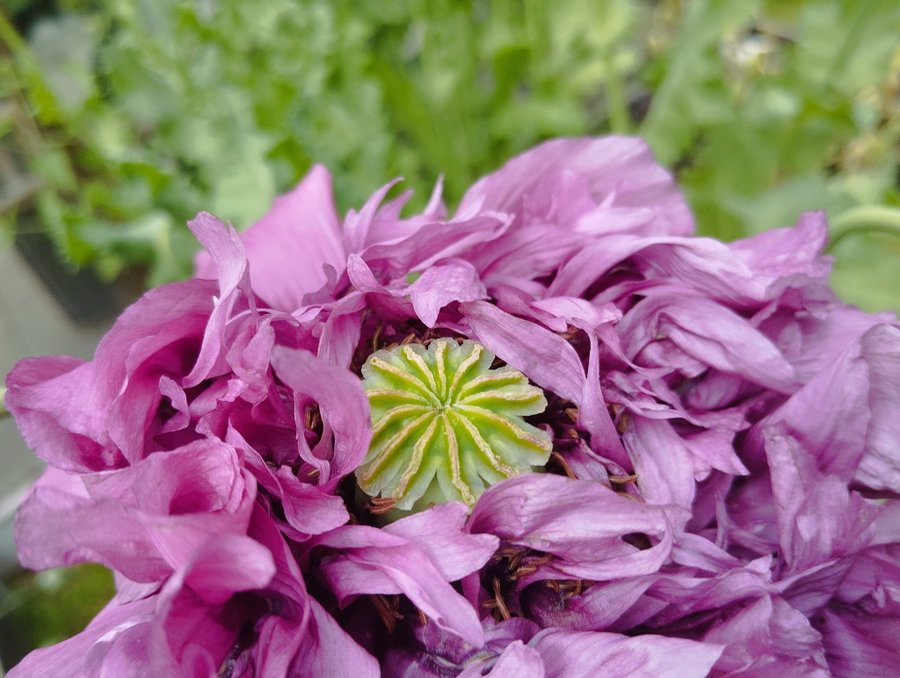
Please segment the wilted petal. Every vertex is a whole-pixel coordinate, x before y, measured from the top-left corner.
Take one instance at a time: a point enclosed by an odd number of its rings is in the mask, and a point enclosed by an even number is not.
[[[655,162],[646,143],[636,138],[611,136],[602,138],[562,139],[546,142],[506,163],[500,170],[479,180],[467,191],[460,204],[458,215],[464,215],[486,210],[510,212],[520,208],[523,199],[533,193],[538,194],[565,172],[584,179],[596,201],[607,200],[617,207],[652,210],[653,218],[647,219],[658,231],[666,233],[687,234],[693,230],[693,220],[684,199],[669,173]]]
[[[125,461],[119,452],[108,447],[108,434],[105,427],[109,395],[95,376],[93,365],[74,358],[62,357],[30,358],[20,361],[8,375],[6,381],[8,391],[5,397],[5,405],[15,417],[22,436],[39,457],[59,468],[76,471],[94,471],[119,466]]]
[[[900,494],[900,456],[897,452],[897,442],[900,438],[900,328],[886,325],[880,325],[867,332],[861,339],[862,356],[866,360],[871,377],[870,388],[867,401],[871,408],[871,416],[867,437],[867,445],[854,479],[872,488],[887,490]]]
[[[480,646],[484,641],[483,632],[474,608],[447,583],[443,573],[421,548],[404,538],[365,526],[345,526],[319,538],[315,544],[339,550],[336,554],[327,556],[322,563],[323,574],[337,597],[343,604],[358,594],[405,594],[415,605],[441,628],[457,635],[473,645]]]
[[[748,322],[726,307],[701,297],[692,298],[663,293],[646,298],[625,315],[617,330],[630,356],[636,356],[649,344],[662,338],[669,339],[687,354],[699,362],[724,372],[738,374],[748,380],[780,392],[792,393],[797,386],[794,370],[771,341],[754,328]]]
[[[544,662],[547,678],[565,678],[571,676],[607,676],[611,678],[686,678],[707,676],[723,651],[723,647],[717,644],[651,635],[644,635],[632,638],[611,633],[572,632],[560,629],[548,629],[538,634],[530,643],[540,654]]]
[[[638,486],[644,499],[653,504],[675,504],[690,510],[695,495],[694,468],[688,446],[674,431],[668,422],[637,417],[632,417],[628,428],[622,436],[638,477]]]
[[[350,519],[343,501],[340,497],[322,492],[318,487],[303,483],[287,468],[282,467],[276,475],[279,481],[279,491],[275,496],[280,496],[286,520],[297,532],[289,536],[298,541],[310,535],[321,534],[344,524]]]
[[[272,364],[279,377],[297,393],[308,396],[318,403],[324,424],[334,432],[334,445],[329,467],[320,479],[320,484],[328,484],[331,488],[345,475],[355,470],[367,453],[371,435],[371,431],[368,402],[359,379],[346,370],[328,364],[306,351],[276,347],[273,352]]]
[[[447,581],[456,581],[481,568],[491,557],[499,545],[499,541],[495,536],[486,534],[468,534],[463,531],[468,512],[467,506],[458,502],[452,502],[437,505],[428,510],[413,514],[390,524],[383,528],[385,532],[404,538],[416,544],[432,561]]]
[[[417,315],[427,327],[434,327],[439,311],[450,302],[464,302],[487,298],[487,293],[479,278],[477,271],[467,262],[460,260],[450,260],[450,261],[430,267],[407,289]]]
[[[458,678],[480,678],[487,675],[493,678],[545,678],[545,673],[543,661],[539,652],[533,648],[527,646],[520,640],[515,640],[505,647],[499,657],[493,660],[479,662],[466,668],[462,673],[458,674]]]
[[[292,311],[302,306],[304,295],[317,291],[327,280],[323,267],[329,265],[339,272],[343,271],[346,257],[338,217],[334,205],[330,175],[324,167],[315,164],[296,188],[276,200],[272,209],[241,235],[251,270],[253,290],[265,301],[280,310]],[[197,259],[197,277],[214,277],[214,269],[209,258],[201,254]]]
[[[829,666],[836,675],[859,676],[870,675],[897,675],[900,671],[900,655],[897,651],[896,639],[900,633],[900,618],[874,616],[864,613],[837,613],[826,611],[820,629],[824,636],[825,648]]]
[[[543,569],[539,575],[604,580],[655,572],[671,552],[673,530],[672,518],[685,521],[687,515],[675,508],[645,505],[620,496],[602,485],[588,481],[574,480],[559,476],[534,474],[516,477],[493,486],[485,491],[474,508],[469,524],[470,531],[494,534],[513,544],[555,555],[557,559]],[[622,540],[623,535],[644,534],[658,541],[648,548],[640,549]]]
[[[806,617],[779,598],[771,596],[764,596],[723,621],[716,623],[704,636],[704,642],[725,644],[725,651],[715,667],[723,672],[738,671],[760,671],[754,675],[766,675],[763,671],[773,672],[796,671],[798,676],[829,675],[823,672],[826,666],[821,636],[810,624]]]
[[[600,391],[598,355],[595,338],[591,335],[592,347],[588,376],[584,371],[578,354],[566,340],[536,324],[511,315],[485,302],[472,302],[461,305],[462,312],[471,329],[472,336],[482,343],[501,359],[523,373],[539,386],[573,402],[584,410],[579,415],[585,427],[595,439],[591,442],[610,458],[622,464],[627,464],[627,457],[607,411]]]
[[[168,454],[152,455],[141,465],[113,472],[73,478],[67,487],[55,481],[59,471],[49,470],[21,506],[16,521],[16,538],[22,564],[37,569],[87,562],[102,563],[136,582],[159,581],[191,560],[197,547],[213,534],[244,533],[256,493],[255,481],[236,472],[233,449],[220,443],[200,441],[167,458]],[[194,475],[208,466],[221,465],[208,478]]]
[[[165,583],[159,594],[150,637],[151,675],[175,675],[189,673],[192,666],[220,666],[228,650],[234,644],[249,611],[241,611],[231,599],[234,593],[264,588],[276,572],[271,553],[262,545],[243,535],[224,535],[206,541],[196,550],[192,559]]]
[[[352,676],[356,678],[376,678],[381,675],[377,661],[353,640],[321,606],[315,599],[310,598],[309,602],[312,615],[312,623],[306,633],[294,664],[292,674],[302,678],[318,678],[322,676]]]
[[[820,476],[812,456],[792,437],[774,428],[767,430],[765,448],[768,459],[783,556],[794,572],[858,551],[870,542],[873,531],[872,522],[878,511],[855,493],[849,491],[845,483],[834,476]]]
[[[533,323],[508,314],[485,302],[472,302],[462,305],[462,311],[472,330],[473,337],[483,344],[497,356],[516,369],[522,372],[538,385],[574,402],[580,402],[583,382],[585,378],[579,357],[571,345],[561,337]]]
[[[457,257],[462,258],[473,246],[493,240],[503,234],[509,225],[509,219],[504,215],[489,214],[458,221],[425,224],[404,239],[395,242],[373,244],[362,251],[361,256],[371,268],[379,274],[393,279],[415,271],[423,272],[440,260]]]
[[[202,212],[187,224],[197,238],[209,253],[215,263],[219,285],[219,294],[205,330],[200,353],[191,373],[184,378],[184,386],[191,387],[222,371],[224,359],[226,338],[226,324],[238,300],[238,295],[243,294],[254,309],[255,301],[251,291],[246,257],[243,246],[234,228],[208,213]]]

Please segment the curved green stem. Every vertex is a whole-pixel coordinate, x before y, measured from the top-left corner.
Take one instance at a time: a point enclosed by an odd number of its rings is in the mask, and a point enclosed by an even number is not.
[[[0,386],[0,421],[11,415],[9,411],[5,405],[5,399],[7,388]]]
[[[863,233],[885,233],[900,237],[900,208],[891,207],[880,205],[862,205],[845,211],[832,220],[830,232],[830,242],[827,249],[832,251],[840,240],[852,234]]]

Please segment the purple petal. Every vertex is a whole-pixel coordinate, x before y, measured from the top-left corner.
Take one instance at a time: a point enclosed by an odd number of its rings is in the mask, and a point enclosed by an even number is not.
[[[873,615],[867,612],[846,610],[835,612],[826,610],[819,628],[823,634],[828,665],[834,675],[859,676],[884,676],[900,674],[900,655],[897,651],[897,638],[900,633],[900,618],[896,614],[889,616]]]
[[[784,558],[794,572],[858,551],[869,543],[873,534],[872,522],[877,512],[875,507],[867,504],[858,494],[849,492],[845,483],[834,476],[822,477],[817,470],[813,458],[791,437],[773,428],[767,431],[765,446],[770,468],[772,489],[775,500],[780,540]]]
[[[243,245],[232,227],[208,213],[202,212],[187,224],[194,234],[211,256],[216,266],[219,285],[219,294],[205,330],[200,353],[191,373],[184,378],[183,384],[187,387],[195,386],[215,373],[221,373],[224,359],[225,326],[241,293],[246,297],[254,310],[254,300],[251,291],[246,256]]]
[[[505,215],[485,214],[464,220],[444,223],[431,223],[423,225],[406,238],[395,242],[374,244],[366,248],[360,255],[376,273],[392,278],[399,277],[413,271],[423,271],[443,259],[462,257],[476,245],[491,241],[503,234],[510,224]]]
[[[596,200],[608,200],[618,207],[651,209],[653,213],[654,230],[665,233],[688,234],[693,230],[693,221],[689,210],[671,175],[654,161],[646,143],[636,138],[610,136],[602,138],[562,139],[547,142],[511,160],[498,171],[481,179],[468,190],[460,204],[458,215],[488,210],[511,212],[519,208],[524,197],[541,192],[560,175],[566,173],[584,178]]]
[[[109,398],[95,378],[93,365],[74,358],[64,357],[29,358],[19,362],[7,377],[6,405],[14,416],[22,436],[39,457],[58,468],[76,471],[93,471],[122,465],[124,460],[119,452],[108,448],[108,436],[105,425]]]
[[[369,231],[381,203],[387,194],[401,179],[395,179],[378,189],[367,201],[359,213],[351,210],[347,213],[343,227],[344,237],[348,252],[361,252],[369,239]]]
[[[333,200],[330,174],[323,166],[315,165],[295,189],[277,199],[271,211],[241,235],[249,262],[254,291],[273,307],[281,310],[292,311],[302,306],[304,296],[321,288],[328,281],[323,267],[329,265],[339,272],[343,271],[346,258],[338,217]],[[201,254],[197,260],[197,277],[214,277],[214,270],[209,258]]]
[[[279,377],[298,394],[309,396],[318,403],[324,424],[334,433],[334,448],[329,467],[320,479],[320,484],[328,484],[331,488],[345,475],[351,472],[361,463],[367,452],[371,436],[370,416],[368,402],[359,379],[348,371],[328,364],[306,351],[276,347],[273,351],[272,364]]]
[[[861,351],[870,371],[870,388],[867,401],[871,407],[871,417],[867,434],[867,446],[854,479],[874,489],[882,489],[900,493],[900,456],[897,452],[897,442],[900,438],[900,328],[882,325],[867,332],[861,339]]]
[[[475,611],[465,599],[447,584],[442,572],[421,548],[405,539],[368,526],[345,526],[319,538],[316,544],[340,550],[334,555],[326,556],[321,565],[324,576],[340,602],[344,605],[351,597],[361,594],[404,594],[440,628],[455,634],[475,646],[481,646],[485,639]]]
[[[275,573],[275,567],[270,551],[262,545],[246,536],[224,534],[208,541],[197,554],[194,562],[183,579],[184,585],[188,587],[208,605],[222,604],[236,592],[257,589],[261,589],[267,585]]]
[[[674,431],[668,422],[637,417],[632,417],[628,428],[622,436],[638,477],[638,485],[643,499],[654,504],[675,504],[690,510],[695,496],[694,467],[688,446]]]
[[[780,674],[785,671],[799,675],[830,675],[823,672],[826,667],[821,635],[813,629],[806,617],[779,598],[770,596],[764,596],[713,626],[704,636],[703,641],[724,644],[726,649],[716,667],[724,673],[745,671],[751,675],[765,675]]]
[[[491,663],[485,662],[479,662],[468,667],[462,672],[458,674],[458,678],[480,678],[485,675],[494,678],[545,678],[545,671],[543,661],[538,651],[525,645],[521,640],[515,640],[505,647],[499,657]],[[490,668],[489,672],[485,673],[486,668]]]
[[[738,374],[753,382],[783,393],[792,393],[797,386],[794,370],[771,341],[755,329],[745,320],[724,306],[700,297],[690,298],[668,294],[658,294],[645,299],[627,313],[616,329],[629,355],[633,357],[660,338],[667,338],[695,360],[724,372]]]
[[[632,638],[610,633],[573,632],[560,629],[548,629],[538,634],[529,644],[540,652],[545,665],[547,678],[564,678],[570,676],[589,676],[649,678],[700,678],[707,676],[723,651],[723,647],[717,644],[651,635],[644,635]]]
[[[322,607],[314,598],[309,599],[313,622],[305,635],[291,674],[299,677],[318,678],[322,676],[352,676],[356,678],[376,678],[381,675],[377,661],[354,641]]]
[[[558,559],[547,566],[539,576],[605,580],[655,572],[668,557],[672,547],[673,518],[679,521],[687,520],[684,512],[673,507],[660,507],[642,504],[620,496],[602,485],[588,481],[574,480],[559,476],[534,474],[516,477],[493,486],[483,494],[474,508],[469,524],[470,531],[494,534],[513,544],[556,555]],[[639,549],[622,540],[623,535],[644,534],[659,541],[648,548]]]
[[[288,469],[283,467],[277,474],[280,484],[282,504],[287,522],[303,535],[314,535],[329,531],[346,523],[349,518],[344,502],[340,497],[324,493],[317,487],[303,483]]]
[[[485,302],[476,301],[461,305],[461,310],[471,328],[473,337],[483,344],[497,356],[516,369],[522,372],[538,385],[576,403],[581,400],[582,388],[585,378],[579,357],[570,344],[561,337],[533,323],[508,314]]]
[[[434,327],[440,310],[451,302],[467,302],[487,298],[487,293],[474,267],[467,262],[460,260],[451,260],[428,268],[422,274],[407,290],[416,313],[427,327]]]
[[[237,638],[242,626],[249,620],[252,608],[243,609],[231,596],[235,593],[260,589],[266,585],[275,573],[271,553],[264,546],[243,535],[226,535],[222,538],[210,538],[194,551],[193,558],[167,581],[159,593],[157,608],[152,624],[150,648],[153,675],[178,675],[192,672],[189,667],[204,667],[204,676],[210,668],[217,670]]]
[[[169,374],[181,377],[189,368],[212,308],[213,284],[203,281],[190,281],[165,286],[149,292],[124,312],[99,344],[94,361],[84,364],[69,358],[45,358],[22,361],[8,377],[7,405],[19,421],[25,438],[38,454],[60,468],[90,471],[120,467],[126,459],[135,461],[144,455],[148,427],[156,413],[162,395],[159,390],[160,376]]]
[[[65,485],[59,481],[63,473],[50,469],[22,505],[16,519],[16,538],[22,563],[37,569],[85,562],[99,562],[138,582],[159,581],[191,560],[197,547],[212,534],[245,533],[256,494],[255,481],[237,472],[232,448],[220,443],[201,441],[178,452],[153,455],[140,464],[120,471],[68,478]]]
[[[481,568],[490,558],[499,546],[499,540],[492,535],[482,534],[468,534],[463,531],[468,511],[466,505],[456,502],[437,505],[429,509],[401,519],[382,528],[385,532],[401,537],[417,545],[430,558],[446,581],[456,581]]]

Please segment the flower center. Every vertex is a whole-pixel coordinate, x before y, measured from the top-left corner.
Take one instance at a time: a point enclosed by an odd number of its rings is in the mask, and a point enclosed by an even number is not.
[[[509,367],[490,369],[495,356],[477,342],[438,338],[427,347],[413,343],[373,353],[362,367],[363,381],[371,407],[373,438],[367,457],[356,472],[359,487],[370,496],[391,500],[396,508],[406,510],[424,508],[431,503],[459,500],[472,505],[487,486],[546,464],[552,448],[550,435],[526,422],[522,417],[542,413],[548,404],[541,390],[531,385],[523,374]]]

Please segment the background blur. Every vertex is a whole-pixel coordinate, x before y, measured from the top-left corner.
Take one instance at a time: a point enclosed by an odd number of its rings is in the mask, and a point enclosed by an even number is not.
[[[895,0],[660,0],[522,0],[354,2],[202,0],[0,0],[0,370],[26,355],[60,351],[89,357],[96,337],[123,304],[146,287],[188,276],[195,244],[183,224],[202,208],[245,228],[265,212],[275,195],[290,188],[316,160],[333,172],[340,209],[360,206],[372,191],[395,176],[404,176],[421,207],[440,173],[451,208],[474,179],[542,139],[564,135],[620,133],[643,135],[662,163],[676,171],[704,234],[730,239],[793,223],[803,209],[826,209],[831,217],[836,261],[833,283],[844,298],[869,310],[900,309],[900,176],[897,171],[900,124],[900,4]],[[76,633],[111,593],[111,578],[97,567],[26,575],[13,568],[10,517],[18,497],[39,468],[6,422],[0,432],[0,662],[9,667],[29,648]]]

